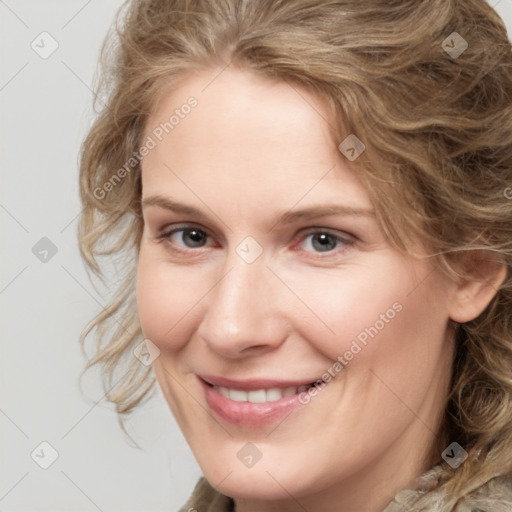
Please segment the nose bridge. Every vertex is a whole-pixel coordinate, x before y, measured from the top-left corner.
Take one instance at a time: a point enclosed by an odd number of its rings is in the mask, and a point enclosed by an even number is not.
[[[272,274],[266,267],[266,262],[262,255],[252,261],[248,261],[234,249],[229,252],[224,263],[221,276],[212,289],[207,302],[207,309],[203,318],[199,331],[202,338],[212,349],[226,356],[234,357],[248,347],[265,345],[272,346],[281,341],[283,334],[278,328],[279,318],[279,307],[273,307],[271,278]]]
[[[214,294],[214,299],[210,305],[210,312],[221,315],[224,321],[232,322],[238,330],[247,325],[249,320],[263,314],[264,304],[261,300],[263,291],[268,284],[268,270],[262,257],[250,263],[246,261],[235,251],[231,251],[229,256],[226,260],[223,274],[224,276],[219,282]]]

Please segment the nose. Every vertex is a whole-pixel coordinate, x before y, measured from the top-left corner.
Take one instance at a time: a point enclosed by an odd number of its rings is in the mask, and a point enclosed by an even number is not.
[[[289,323],[286,318],[282,284],[267,267],[268,262],[262,255],[255,261],[248,263],[233,250],[224,262],[222,272],[207,297],[205,305],[206,311],[198,328],[198,334],[211,350],[226,358],[238,358],[275,349],[285,340]]]

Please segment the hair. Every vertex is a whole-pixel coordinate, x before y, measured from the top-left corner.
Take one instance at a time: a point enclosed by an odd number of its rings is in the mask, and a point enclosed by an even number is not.
[[[105,280],[104,258],[122,261],[121,279],[107,307],[88,324],[81,336],[82,348],[90,335],[96,339],[95,351],[84,370],[99,364],[108,400],[115,404],[119,417],[125,416],[154,390],[155,378],[151,368],[141,364],[132,351],[143,338],[137,315],[135,288],[136,263],[143,223],[141,212],[141,169],[138,154],[148,119],[159,99],[191,71],[235,67],[300,86],[325,99],[333,114],[330,129],[338,142],[354,133],[366,148],[353,164],[367,188],[381,227],[393,248],[410,254],[417,240],[427,249],[438,269],[455,279],[474,273],[468,258],[477,253],[506,266],[507,274],[487,308],[474,320],[455,326],[456,347],[451,385],[438,438],[457,440],[469,454],[467,460],[456,470],[444,464],[440,481],[409,510],[420,510],[437,499],[438,511],[450,511],[461,498],[491,478],[512,473],[512,199],[512,53],[505,27],[497,13],[483,0],[214,0],[136,0],[123,3],[103,46],[96,86],[96,118],[83,144],[80,165],[80,192],[83,208],[79,225],[79,248],[90,274]],[[459,56],[444,51],[449,37],[467,41],[467,47]]]

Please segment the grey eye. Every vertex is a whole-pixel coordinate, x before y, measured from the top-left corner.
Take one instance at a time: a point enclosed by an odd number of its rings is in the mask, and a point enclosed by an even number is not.
[[[325,233],[313,233],[305,237],[306,245],[310,247],[317,252],[327,252],[332,250],[336,248],[341,241],[341,239],[333,234]]]
[[[174,241],[187,247],[192,248],[201,247],[205,245],[209,236],[205,232],[195,228],[183,228],[178,230],[177,230],[172,234],[172,238],[174,238]]]

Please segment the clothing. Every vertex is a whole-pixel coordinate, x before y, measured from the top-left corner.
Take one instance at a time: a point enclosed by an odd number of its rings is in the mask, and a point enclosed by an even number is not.
[[[452,512],[512,512],[512,478],[504,476],[491,479],[479,488],[469,494],[458,503]],[[234,503],[233,499],[216,491],[203,476],[198,481],[191,496],[179,512],[234,512]],[[385,508],[382,512],[408,512],[413,504],[422,496],[436,487],[441,469],[440,465],[436,466],[419,477],[415,489],[405,489],[399,492],[392,501]],[[426,512],[436,512],[440,509],[439,501],[434,495],[432,505],[420,510]],[[489,502],[493,503],[489,509]]]

